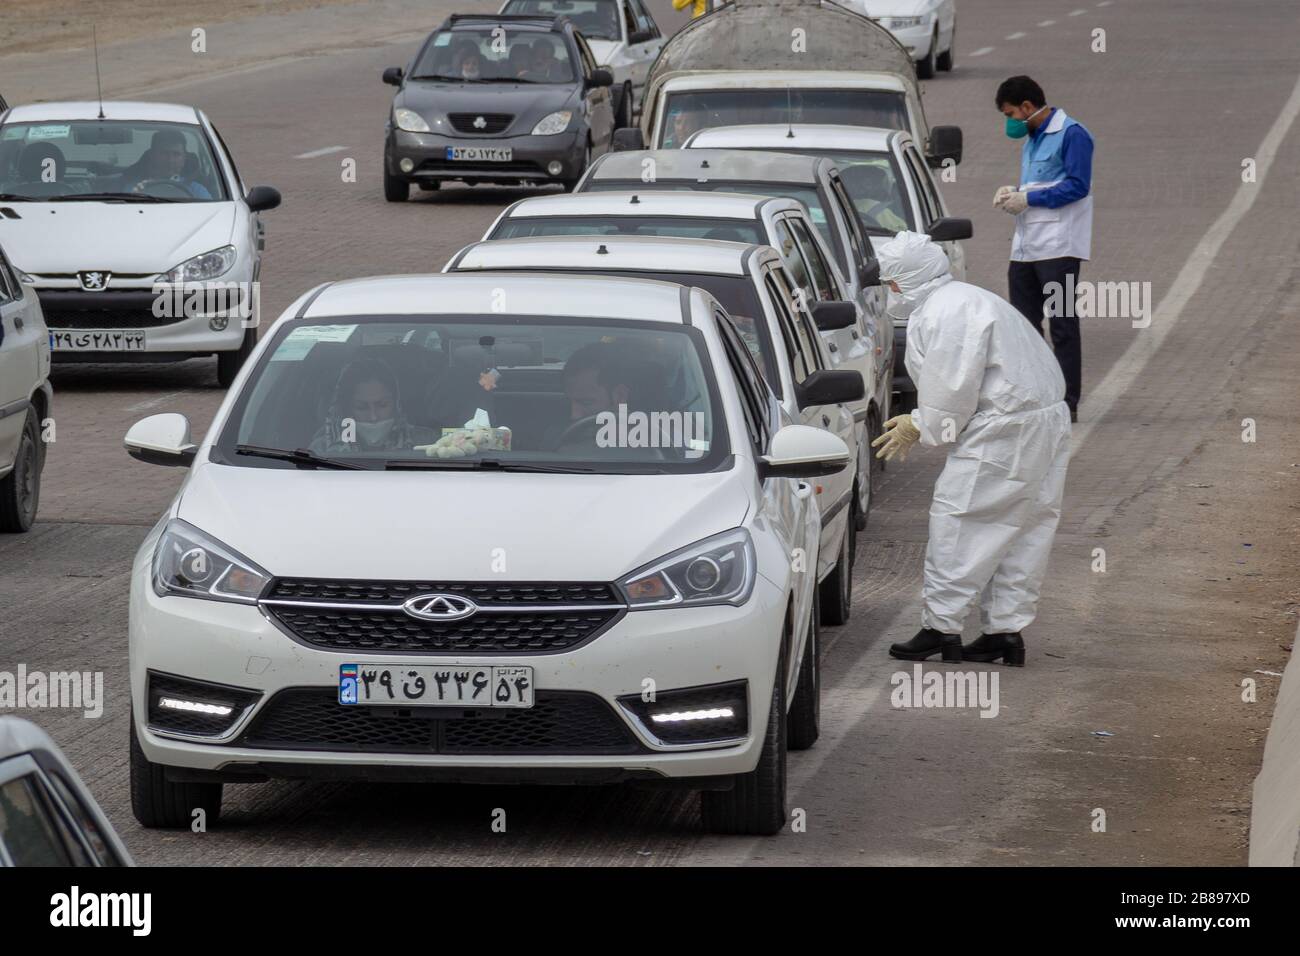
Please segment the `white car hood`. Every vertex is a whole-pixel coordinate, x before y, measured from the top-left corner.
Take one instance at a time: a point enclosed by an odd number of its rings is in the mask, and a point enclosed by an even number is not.
[[[864,0],[859,0],[846,5],[860,13],[865,11],[865,15],[872,18],[885,17],[892,17],[919,16],[928,13],[934,5],[930,0]]]
[[[21,219],[0,218],[0,241],[16,267],[31,274],[64,273],[95,269],[127,274],[150,275],[165,272],[188,258],[230,244],[235,220],[235,202],[145,203],[62,202],[58,203],[11,203]]]
[[[607,65],[623,46],[623,42],[619,41],[587,38],[588,45],[597,64],[602,65]]]
[[[740,526],[751,504],[736,470],[697,474],[631,476],[426,472],[365,472],[235,467],[204,462],[196,465],[180,498],[178,516],[249,558],[272,575],[402,580],[612,581],[646,563],[702,538]],[[492,565],[498,556],[506,564],[504,573]]]

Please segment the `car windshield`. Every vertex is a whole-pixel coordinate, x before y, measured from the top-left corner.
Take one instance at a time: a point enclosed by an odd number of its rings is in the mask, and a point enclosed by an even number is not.
[[[702,333],[682,324],[493,314],[489,316],[374,316],[331,319],[328,323],[299,320],[281,326],[238,397],[213,453],[213,460],[246,467],[291,468],[305,464],[298,450],[326,459],[324,465],[381,469],[429,468],[618,473],[701,471],[717,467],[728,453],[726,432]]]
[[[726,193],[740,193],[773,198],[791,198],[802,202],[808,209],[810,218],[831,247],[835,247],[832,232],[820,194],[814,185],[783,183],[745,182],[714,180],[707,181],[667,179],[661,176],[652,182],[590,179],[583,187],[583,191],[626,191],[634,188],[641,191],[654,189],[667,190],[677,190],[718,191]]]
[[[767,242],[759,221],[721,218],[656,216],[652,217],[621,216],[561,216],[508,218],[501,223],[489,238],[500,239],[547,236],[618,235],[700,238],[755,244]]]
[[[195,124],[110,120],[54,121],[7,123],[0,130],[0,194],[42,201],[100,200],[125,202],[203,202],[227,200],[226,187],[203,128]]]
[[[697,90],[676,92],[668,95],[659,147],[678,149],[693,132],[707,128],[780,122],[881,127],[891,129],[909,129],[903,92],[889,90],[839,89],[756,88],[751,89]]]
[[[586,38],[617,41],[621,39],[621,31],[616,4],[616,0],[510,0],[501,11],[505,14],[518,15],[563,16],[569,18]]]
[[[497,82],[566,83],[575,80],[574,67],[563,35],[534,29],[513,29],[509,25],[487,25],[470,28],[461,27],[435,33],[424,49],[411,75],[412,80],[431,79],[460,82]]]
[[[783,147],[781,151],[828,157],[835,162],[841,174],[841,179],[852,202],[865,232],[876,235],[892,235],[915,227],[914,219],[905,199],[898,171],[890,155],[885,152],[870,151],[789,149]]]

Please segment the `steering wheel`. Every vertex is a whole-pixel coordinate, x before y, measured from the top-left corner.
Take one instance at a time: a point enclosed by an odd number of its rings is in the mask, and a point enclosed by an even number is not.
[[[580,438],[584,440],[589,436],[584,436],[579,433],[587,430],[594,431],[598,421],[599,415],[591,415],[575,421],[565,428],[555,442],[554,446],[555,450],[562,448],[567,444]],[[588,437],[593,441],[596,437],[594,433]]]
[[[147,190],[151,187],[160,187],[172,189],[183,198],[191,199],[195,198],[187,188],[177,181],[168,179],[146,179],[135,184],[131,191],[153,195]]]

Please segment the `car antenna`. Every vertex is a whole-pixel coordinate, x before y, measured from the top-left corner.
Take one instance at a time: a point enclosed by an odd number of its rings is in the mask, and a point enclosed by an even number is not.
[[[608,255],[609,253],[605,244],[600,244],[597,250],[597,255]]]
[[[96,72],[97,88],[99,106],[98,119],[102,120],[105,119],[103,108],[102,89],[97,44],[97,30],[96,25],[92,22],[92,39]]]
[[[630,204],[640,204],[639,195],[633,194],[630,201]]]
[[[794,135],[792,125],[792,113],[791,90],[787,84],[787,119],[788,129],[786,138],[795,138]]]

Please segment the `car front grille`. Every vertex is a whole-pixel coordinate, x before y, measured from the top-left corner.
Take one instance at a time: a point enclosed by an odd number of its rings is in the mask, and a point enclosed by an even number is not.
[[[436,174],[478,179],[497,177],[517,176],[544,178],[550,178],[539,163],[530,161],[519,161],[497,162],[492,161],[472,162],[426,159],[417,168],[414,175],[427,174]]]
[[[452,127],[459,133],[474,135],[491,135],[503,133],[510,125],[514,118],[513,114],[495,113],[448,113],[448,119]],[[481,118],[482,126],[475,125]]]
[[[398,653],[544,653],[568,650],[590,641],[609,628],[627,609],[611,585],[598,583],[503,583],[370,581],[313,579],[277,579],[262,602],[267,612],[288,633],[303,643],[324,649]],[[401,607],[406,600],[424,594],[446,594],[470,599],[479,607],[476,613],[457,621],[432,621],[411,616]]]
[[[239,740],[240,746],[261,749],[460,755],[578,755],[639,753],[645,749],[611,707],[596,695],[574,691],[537,691],[532,709],[397,708],[339,705],[335,688],[307,687],[281,690],[268,701]]]
[[[47,327],[56,330],[107,329],[140,329],[164,327],[182,320],[186,317],[156,317],[150,310],[126,309],[106,309],[91,311],[49,309],[43,311]]]

